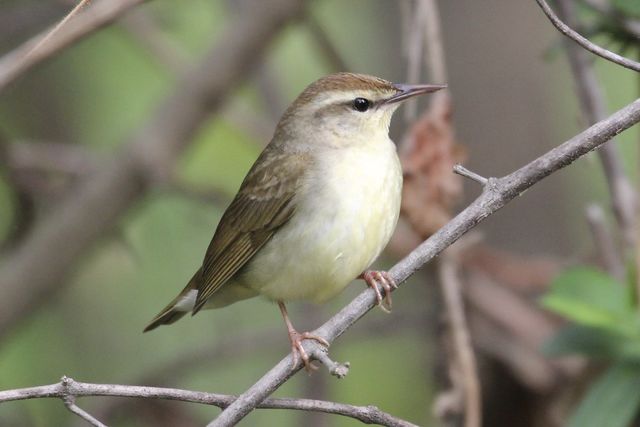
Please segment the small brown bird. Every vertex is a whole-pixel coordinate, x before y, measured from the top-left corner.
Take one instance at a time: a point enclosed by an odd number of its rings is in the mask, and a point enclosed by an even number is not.
[[[337,73],[322,78],[308,86],[285,112],[277,126],[273,138],[250,169],[233,201],[222,216],[200,267],[180,294],[151,321],[144,332],[174,322],[190,311],[194,314],[203,308],[218,308],[258,295],[278,303],[289,333],[295,365],[299,356],[310,370],[309,358],[300,343],[305,339],[313,339],[328,347],[328,342],[320,336],[296,332],[288,317],[284,301],[300,300],[324,301],[340,292],[354,279],[363,278],[376,292],[378,304],[384,307],[377,283],[385,290],[387,306],[391,305],[390,290],[396,285],[386,272],[368,270],[389,241],[398,220],[402,183],[402,173],[395,146],[388,135],[392,114],[404,99],[442,89],[446,85],[418,85],[396,84],[371,76],[348,73]]]

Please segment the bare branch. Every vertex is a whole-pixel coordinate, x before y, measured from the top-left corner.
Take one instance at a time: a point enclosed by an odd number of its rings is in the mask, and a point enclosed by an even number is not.
[[[596,45],[573,30],[558,18],[548,4],[543,0],[535,0],[551,22],[562,34],[571,39],[587,50],[607,60],[632,70],[640,72],[640,63],[636,62]]]
[[[58,173],[71,176],[76,176],[87,175],[90,171],[95,170],[96,164],[99,156],[95,155],[85,147],[73,144],[50,142],[21,141],[17,143],[7,144],[6,152],[7,160],[7,167],[13,170],[20,171],[33,171],[49,173]]]
[[[448,81],[446,63],[442,37],[442,33],[440,27],[440,17],[437,2],[437,0],[422,0],[424,12],[425,26],[426,59],[430,80],[436,83],[443,83]]]
[[[407,83],[418,83],[420,75],[423,53],[424,34],[423,29],[425,19],[424,14],[424,5],[422,1],[418,1],[414,7],[412,2],[399,2],[403,12],[403,21],[402,26],[408,30],[404,33],[405,39],[403,43],[405,47],[405,54],[407,58]],[[417,113],[417,99],[413,98],[405,102],[404,111],[404,119],[406,124],[409,124],[415,120]]]
[[[223,339],[197,349],[192,349],[136,377],[132,382],[140,384],[167,385],[205,364],[212,364],[211,369],[219,368],[221,364],[212,362],[216,361],[241,359],[250,355],[257,349],[268,348],[277,351],[276,347],[268,346],[281,337],[281,327],[270,329],[254,331],[247,335],[234,334]],[[374,336],[378,338],[395,334],[400,330],[410,330],[415,327],[422,318],[422,314],[418,312],[404,311],[391,318],[386,317],[372,317],[352,331],[351,340],[356,340]],[[116,412],[121,413],[123,406],[128,402],[124,400],[106,400],[92,410],[101,418],[108,418],[108,414]]]
[[[58,53],[69,46],[113,21],[131,8],[144,2],[144,0],[104,0],[94,5],[79,16],[56,32],[56,36],[48,40],[41,48],[35,49],[50,31],[39,34],[11,52],[0,58],[0,93],[9,84],[36,65]]]
[[[586,218],[592,233],[598,255],[606,270],[614,277],[619,279],[623,279],[625,274],[625,269],[612,237],[608,229],[604,213],[601,207],[595,204],[592,204],[586,207]]]
[[[553,277],[557,275],[559,271],[567,266],[567,262],[547,255],[519,255],[515,253],[496,249],[486,245],[477,245],[461,253],[461,263],[465,270],[477,271],[492,278],[501,284],[522,294],[539,294],[546,291]]]
[[[152,16],[143,9],[135,9],[121,18],[120,24],[133,36],[134,40],[140,44],[144,51],[149,53],[157,63],[170,72],[179,75],[183,74],[191,60],[175,41],[162,32],[158,27]]]
[[[625,172],[622,160],[615,144],[606,144],[598,152],[607,181],[611,198],[612,207],[615,214],[627,249],[634,247],[635,237],[635,227],[637,203],[637,194]],[[569,62],[576,81],[576,88],[584,118],[589,125],[593,124],[607,116],[604,98],[596,77],[593,65],[587,56],[585,51],[575,44],[569,42],[566,46]],[[560,15],[571,25],[575,20],[575,13],[572,3],[566,0],[558,1]]]
[[[313,37],[320,51],[328,63],[330,67],[334,72],[343,71],[349,71],[350,68],[324,29],[320,24],[315,16],[309,11],[305,16],[305,20],[306,26]]]
[[[454,351],[454,356],[461,371],[460,386],[463,394],[465,427],[479,427],[481,423],[481,389],[477,371],[475,354],[474,354],[465,314],[463,301],[456,263],[452,255],[446,251],[438,266],[439,278],[442,292],[444,297],[449,325],[451,330]]]
[[[108,427],[87,412],[82,409],[75,404],[75,396],[69,388],[75,383],[71,378],[64,376],[61,380],[62,389],[63,389],[61,397],[66,407],[73,413],[77,415],[92,425],[98,427]]]
[[[525,166],[502,178],[490,178],[483,192],[475,201],[448,223],[392,268],[389,273],[398,284],[403,282],[425,264],[478,224],[535,184],[556,171],[567,166],[580,157],[597,148],[612,138],[640,121],[640,99],[639,99],[534,160]],[[288,355],[245,392],[216,419],[209,424],[210,427],[231,426],[238,422],[262,401],[279,387],[301,368],[301,362],[291,370],[292,362],[291,355]],[[371,289],[366,289],[338,313],[313,332],[331,343],[376,305],[375,292]],[[307,339],[303,344],[307,353],[314,353],[318,344]]]
[[[7,333],[16,322],[54,293],[64,288],[61,285],[77,260],[103,236],[117,225],[118,220],[138,200],[149,192],[149,183],[162,182],[161,177],[169,177],[181,151],[192,141],[192,136],[212,112],[216,111],[246,76],[260,58],[260,54],[286,23],[296,18],[301,11],[303,3],[298,0],[272,0],[260,3],[237,17],[220,36],[218,45],[214,46],[198,66],[180,80],[173,91],[142,128],[131,137],[114,157],[82,183],[48,216],[38,223],[17,249],[0,264],[0,336]]]
[[[488,183],[488,179],[476,173],[471,171],[460,164],[456,164],[453,168],[454,173],[455,173],[470,179],[478,183],[483,186],[484,186]]]
[[[71,410],[97,426],[104,425],[76,406],[71,398],[87,396],[108,396],[173,400],[211,405],[223,408],[235,400],[236,396],[169,388],[108,384],[98,384],[77,382],[70,378],[64,376],[59,383],[48,385],[19,389],[0,391],[0,402],[41,398],[62,398],[67,406],[75,406]],[[374,406],[356,406],[321,400],[285,398],[275,398],[266,400],[257,408],[266,409],[288,409],[318,412],[346,416],[360,421],[367,424],[375,424],[393,427],[418,427],[413,424],[393,416],[380,410]]]
[[[214,186],[207,186],[207,187],[195,185],[184,181],[178,178],[175,178],[171,180],[172,181],[160,183],[159,190],[184,196],[205,203],[222,206],[230,201],[230,195],[222,189]]]
[[[40,49],[54,36],[59,32],[62,27],[80,12],[80,10],[90,3],[91,0],[81,0],[71,11],[50,30],[45,36],[40,39],[37,43],[25,56],[25,61]]]
[[[324,348],[320,348],[315,353],[311,355],[311,357],[321,362],[328,369],[330,374],[340,379],[344,378],[348,374],[350,367],[350,362],[341,363],[333,361],[328,355],[328,351]]]

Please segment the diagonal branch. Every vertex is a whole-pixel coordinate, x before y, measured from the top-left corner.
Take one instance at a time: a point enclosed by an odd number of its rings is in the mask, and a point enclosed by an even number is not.
[[[640,122],[640,98],[615,113],[512,173],[501,178],[490,178],[481,195],[464,210],[392,268],[389,273],[396,283],[400,284],[467,232],[535,184],[551,174],[567,166],[580,157],[595,149],[623,131]],[[292,358],[289,354],[245,392],[215,419],[210,423],[209,427],[230,426],[236,424],[301,368],[301,362],[292,367]],[[313,332],[331,342],[337,338],[375,306],[376,302],[374,290],[367,288],[338,313]],[[324,350],[319,344],[306,340],[303,345],[308,354],[315,355]]]
[[[90,415],[75,405],[74,401],[76,397],[91,396],[108,396],[173,400],[211,405],[223,408],[235,400],[235,396],[170,388],[108,384],[98,384],[77,382],[70,378],[64,376],[59,383],[49,385],[10,390],[0,391],[0,403],[10,401],[40,398],[62,398],[71,411],[88,420],[97,421],[92,425],[102,425]],[[402,420],[380,410],[374,406],[355,406],[335,402],[309,399],[279,398],[265,399],[257,408],[266,409],[289,409],[325,413],[346,416],[360,421],[367,424],[375,424],[392,427],[417,427],[412,423]]]
[[[633,247],[635,236],[635,221],[637,201],[636,191],[625,173],[622,160],[615,144],[608,144],[598,151],[611,197],[611,203],[623,237],[626,247]],[[591,125],[606,117],[606,109],[603,94],[597,80],[593,64],[587,56],[586,52],[577,45],[572,43],[567,43],[566,47],[570,66],[576,82],[576,89],[582,111],[587,124]],[[571,25],[575,20],[575,12],[570,0],[560,0],[558,4],[558,9],[561,16]]]
[[[99,239],[116,226],[121,216],[149,191],[149,181],[170,174],[181,152],[192,141],[192,136],[213,111],[217,110],[249,73],[269,43],[282,28],[301,13],[303,2],[299,0],[273,0],[262,2],[240,14],[220,36],[219,40],[198,66],[184,76],[146,124],[123,144],[123,148],[64,200],[53,212],[37,224],[16,250],[4,259],[0,267],[0,338],[27,313],[61,289],[73,266]]]
[[[115,20],[130,9],[144,2],[144,0],[103,0],[93,6],[58,30],[54,29],[55,37],[48,38],[53,30],[47,30],[29,40],[0,59],[0,92],[12,82],[36,65],[46,60],[90,34]],[[47,41],[46,46],[40,43]]]
[[[570,28],[568,25],[561,21],[548,4],[543,0],[535,0],[538,4],[552,24],[564,35],[577,43],[587,50],[607,60],[615,63],[629,69],[640,72],[640,63],[629,59],[603,48],[593,43]]]
[[[26,60],[35,52],[36,52],[61,30],[66,24],[68,22],[76,16],[91,0],[80,0],[78,4],[61,20],[43,37],[41,37],[39,41],[27,53],[24,58]]]

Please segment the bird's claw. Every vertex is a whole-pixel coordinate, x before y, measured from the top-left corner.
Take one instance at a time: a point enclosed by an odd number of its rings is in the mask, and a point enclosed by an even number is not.
[[[309,373],[311,373],[318,368],[312,364],[309,356],[302,345],[302,343],[305,339],[309,339],[317,341],[320,344],[328,348],[330,344],[328,341],[321,337],[308,332],[300,333],[294,330],[289,333],[291,344],[293,361],[292,368],[293,369],[298,365],[299,359],[302,359],[305,369]]]
[[[374,290],[376,296],[377,304],[384,312],[391,313],[392,303],[391,292],[398,287],[395,281],[387,272],[370,270],[362,273],[360,277]],[[378,284],[385,290],[384,304],[383,302],[383,298],[379,289]]]

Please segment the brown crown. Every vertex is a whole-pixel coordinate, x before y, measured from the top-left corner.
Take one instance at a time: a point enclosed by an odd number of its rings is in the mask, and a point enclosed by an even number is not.
[[[300,105],[305,104],[311,100],[319,93],[331,91],[372,90],[385,91],[394,91],[396,90],[391,82],[385,80],[377,77],[361,74],[342,72],[339,73],[331,74],[320,79],[309,85],[300,95],[294,103]]]

